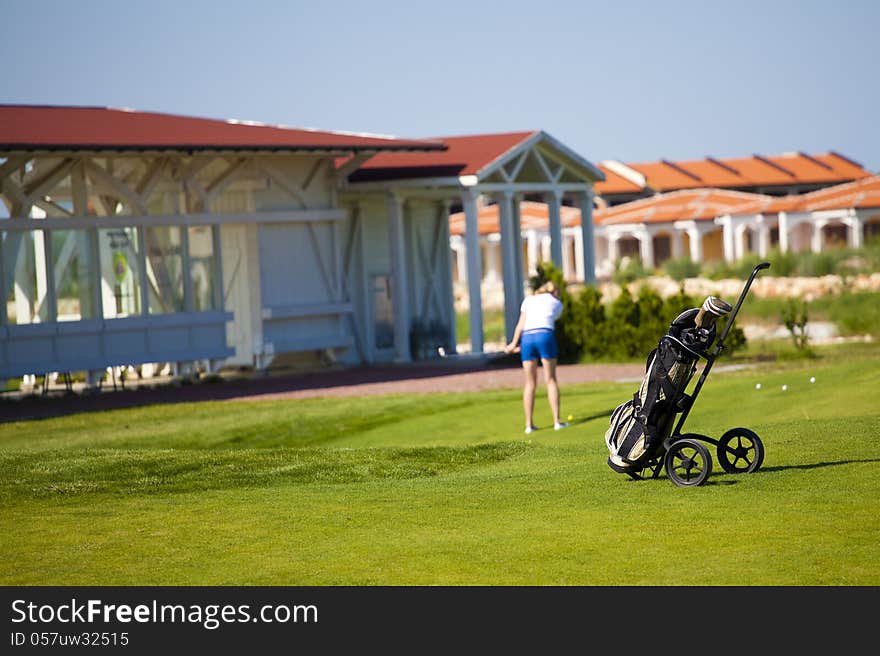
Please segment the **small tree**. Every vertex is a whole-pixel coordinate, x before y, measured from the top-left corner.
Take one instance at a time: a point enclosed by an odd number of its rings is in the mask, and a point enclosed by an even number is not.
[[[796,350],[803,355],[807,356],[812,355],[812,350],[809,345],[809,336],[806,328],[808,321],[808,309],[806,301],[799,303],[794,299],[790,299],[783,307],[781,313],[781,319],[791,335]]]

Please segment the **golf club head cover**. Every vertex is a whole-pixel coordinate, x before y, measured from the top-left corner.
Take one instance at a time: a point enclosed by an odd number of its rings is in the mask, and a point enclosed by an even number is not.
[[[695,319],[695,325],[699,328],[710,329],[719,317],[727,315],[732,310],[732,306],[728,303],[714,296],[708,296],[703,303]]]

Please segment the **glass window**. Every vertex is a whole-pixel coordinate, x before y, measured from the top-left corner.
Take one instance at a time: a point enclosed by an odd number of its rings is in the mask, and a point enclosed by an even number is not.
[[[184,311],[183,263],[181,243],[181,228],[176,226],[145,227],[144,235],[147,256],[146,267],[149,295],[149,313],[156,314],[179,312]]]
[[[214,250],[213,233],[214,229],[210,226],[196,226],[188,228],[190,267],[193,301],[193,311],[203,311],[217,309],[215,301],[216,265]]]
[[[43,231],[3,231],[2,236],[2,253],[4,290],[3,297],[6,304],[6,315],[8,324],[25,324],[48,321],[48,305],[44,242],[44,235]]]
[[[99,230],[99,246],[102,284],[103,314],[105,318],[123,317],[141,314],[141,286],[139,262],[139,243],[137,229],[132,226]]]
[[[85,230],[52,230],[52,251],[54,278],[56,288],[57,308],[57,321],[73,321],[97,317],[95,302],[96,267],[97,263],[89,232]]]

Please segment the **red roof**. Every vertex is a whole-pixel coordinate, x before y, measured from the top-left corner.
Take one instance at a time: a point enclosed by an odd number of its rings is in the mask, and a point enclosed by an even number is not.
[[[310,150],[354,151],[367,150],[441,150],[446,148],[440,141],[410,140],[345,133],[290,128],[235,121],[180,116],[160,113],[96,107],[0,105],[0,149],[32,149],[143,150],[163,149]]]
[[[748,204],[738,208],[737,214],[747,214],[789,212],[805,212],[829,210],[880,208],[880,174],[852,182],[825,188],[801,195],[789,195]]]
[[[647,187],[659,192],[701,187],[708,188],[733,188],[812,184],[834,184],[868,177],[872,174],[860,165],[835,152],[814,155],[796,152],[770,156],[754,155],[750,157],[677,161],[662,160],[655,162],[634,163],[625,165],[645,176]],[[624,193],[633,190],[612,185],[610,179],[607,183],[597,183],[596,188],[600,193]]]
[[[622,176],[600,163],[598,167],[605,175],[605,181],[597,181],[594,185],[595,190],[599,195],[606,194],[636,193],[645,190],[642,186]]]
[[[348,178],[353,182],[429,177],[447,177],[469,175],[474,175],[538,132],[535,131],[524,132],[444,137],[435,138],[449,147],[444,152],[420,153],[382,153],[370,159]]]
[[[669,223],[682,220],[710,220],[722,215],[739,213],[737,209],[745,205],[751,205],[761,201],[769,202],[773,199],[769,196],[719,189],[707,188],[671,192],[622,204],[594,212],[594,223],[602,225],[631,224],[638,223]]]

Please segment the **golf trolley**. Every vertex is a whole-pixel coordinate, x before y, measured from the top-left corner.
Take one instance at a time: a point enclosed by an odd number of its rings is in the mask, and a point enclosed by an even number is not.
[[[611,454],[607,463],[614,471],[626,474],[636,480],[659,477],[662,469],[676,486],[686,487],[703,485],[712,472],[712,455],[706,445],[714,445],[718,461],[726,473],[752,473],[762,465],[765,451],[761,438],[751,430],[741,427],[730,429],[718,439],[696,433],[682,433],[683,426],[716,360],[723,351],[725,340],[754,280],[760,271],[770,267],[769,262],[761,262],[751,273],[734,308],[716,297],[708,297],[701,308],[687,310],[677,317],[648,358],[645,378],[635,396],[615,409],[605,439]],[[705,360],[705,366],[692,392],[687,395],[686,390],[695,372],[700,359]],[[715,319],[729,313],[727,322],[715,343]]]

